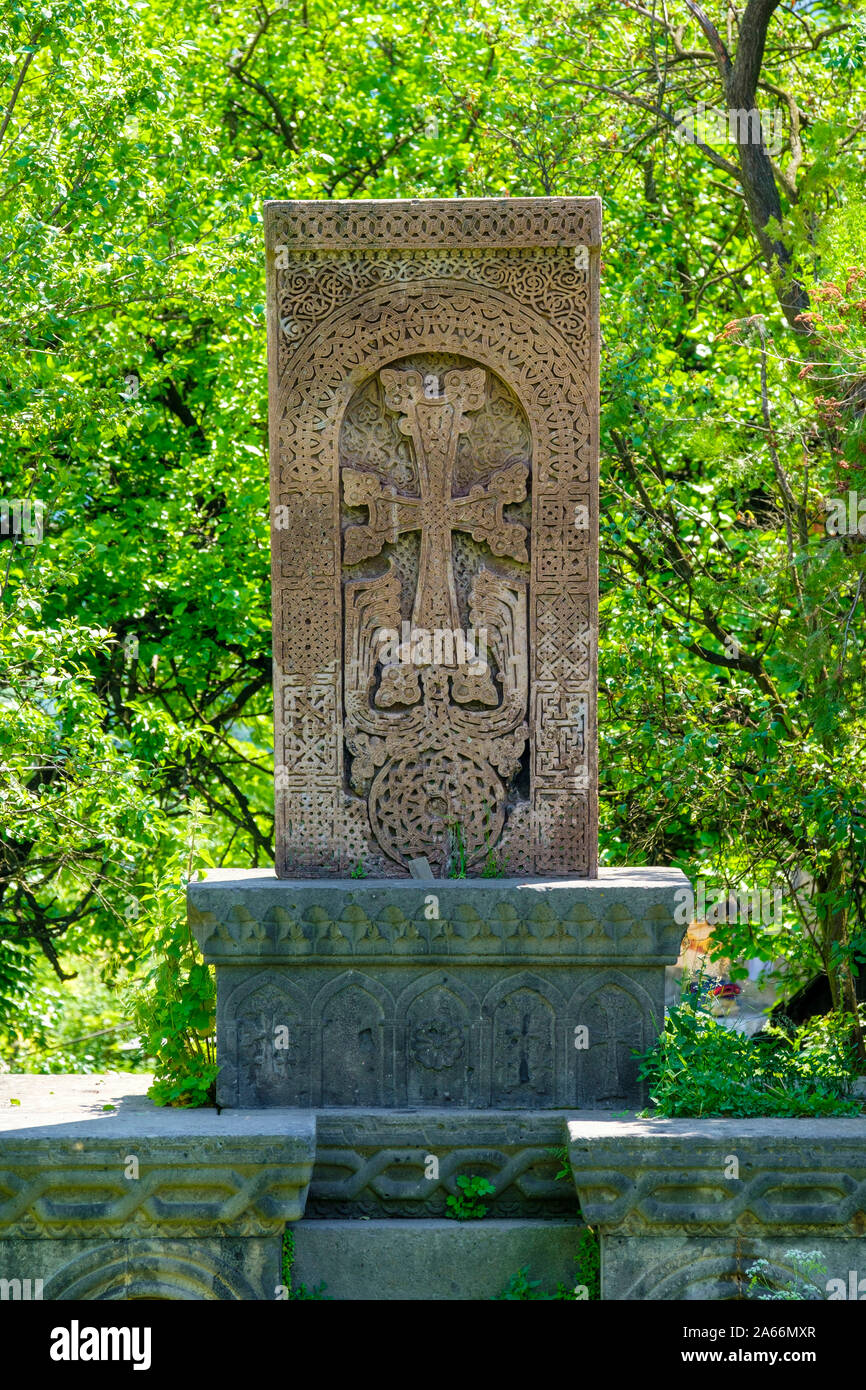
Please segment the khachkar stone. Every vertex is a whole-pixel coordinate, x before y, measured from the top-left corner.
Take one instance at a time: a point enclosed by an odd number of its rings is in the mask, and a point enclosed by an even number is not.
[[[599,199],[543,198],[378,202],[276,202],[266,205],[270,371],[273,584],[276,721],[276,871],[280,878],[325,877],[357,870],[380,877],[406,877],[410,859],[425,857],[440,877],[456,862],[472,877],[495,865],[510,875],[594,876],[597,865],[596,739],[598,310]]]
[[[267,206],[271,409],[277,830],[276,871],[216,871],[188,888],[189,921],[217,978],[218,1103],[224,1106],[493,1111],[599,1106],[619,1109],[644,1100],[635,1054],[658,1034],[664,1009],[664,968],[676,959],[683,930],[674,914],[687,882],[677,870],[596,868],[597,264],[600,216],[598,199],[503,199],[392,203],[272,203]]]

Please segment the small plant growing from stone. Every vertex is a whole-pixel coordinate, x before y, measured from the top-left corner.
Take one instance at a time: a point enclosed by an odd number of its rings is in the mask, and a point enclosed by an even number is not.
[[[555,1181],[559,1180],[572,1179],[572,1174],[569,1161],[568,1148],[563,1144],[562,1146],[550,1147],[546,1149],[546,1153],[550,1156],[558,1160],[560,1166],[554,1177]]]
[[[541,1288],[541,1279],[534,1280],[529,1277],[530,1268],[527,1264],[518,1270],[494,1299],[512,1301],[598,1301],[600,1297],[600,1258],[598,1237],[590,1227],[582,1230],[578,1239],[578,1252],[575,1256],[575,1285],[570,1287],[559,1281],[555,1292],[548,1292]]]
[[[584,1298],[594,1301],[601,1300],[601,1280],[600,1241],[597,1231],[585,1225],[578,1238],[578,1251],[575,1257],[576,1288],[572,1295],[575,1299]],[[585,1289],[586,1293],[578,1293],[578,1289]]]
[[[350,877],[354,879],[367,878],[367,871],[361,859],[358,860],[350,872]]]
[[[331,1301],[329,1296],[323,1291],[328,1287],[324,1281],[311,1288],[302,1283],[293,1288],[293,1269],[295,1257],[295,1242],[294,1233],[287,1228],[283,1235],[281,1255],[281,1275],[283,1283],[282,1298],[294,1301]]]
[[[793,1278],[781,1282],[771,1262],[766,1259],[758,1259],[745,1270],[749,1282],[744,1291],[744,1298],[765,1301],[817,1301],[826,1299],[826,1270],[823,1253],[817,1250],[809,1251],[791,1249],[785,1252],[784,1261],[793,1270]]]
[[[458,820],[448,824],[449,840],[449,855],[447,877],[458,879],[467,878],[467,862],[466,843],[463,824]],[[507,864],[507,855],[504,861],[500,861],[490,844],[488,830],[485,837],[487,841],[487,853],[480,877],[485,878],[504,878]],[[490,815],[490,808],[486,809],[486,821],[489,827]]]
[[[488,851],[481,874],[481,878],[500,878],[505,876],[503,868],[491,847]]]
[[[481,1219],[487,1214],[488,1208],[481,1199],[487,1196],[495,1195],[495,1187],[485,1177],[461,1175],[456,1178],[457,1187],[461,1190],[459,1195],[449,1195],[446,1201],[447,1214],[457,1220]]]
[[[490,827],[492,808],[488,805],[485,809],[485,838],[487,845],[487,853],[481,873],[481,878],[500,878],[505,876],[509,855],[505,855],[504,860],[497,857],[490,842]]]
[[[529,1275],[529,1265],[524,1265],[511,1278],[500,1293],[494,1296],[494,1300],[521,1301],[539,1300],[550,1301],[556,1299],[558,1295],[547,1293],[541,1289],[541,1280],[530,1280]]]
[[[447,878],[460,879],[467,877],[466,870],[467,863],[465,838],[462,825],[458,820],[449,825],[449,842],[450,848]]]

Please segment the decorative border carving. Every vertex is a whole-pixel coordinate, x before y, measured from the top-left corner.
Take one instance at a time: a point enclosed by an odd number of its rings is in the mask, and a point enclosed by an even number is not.
[[[605,1136],[576,1120],[569,1122],[571,1166],[585,1220],[609,1233],[641,1235],[684,1234],[712,1237],[739,1232],[755,1236],[779,1229],[797,1233],[860,1234],[866,1232],[866,1122],[853,1120],[820,1132],[821,1121],[659,1121],[646,1125],[645,1132]],[[727,1156],[736,1155],[739,1165],[737,1179],[724,1177]],[[815,1127],[811,1134],[796,1135],[797,1125]]]
[[[43,1297],[46,1301],[99,1301],[151,1299],[193,1301],[263,1301],[274,1297],[273,1284],[268,1286],[267,1277],[258,1276],[255,1259],[249,1261],[249,1278],[243,1264],[246,1252],[233,1262],[229,1250],[222,1261],[212,1246],[190,1248],[170,1239],[136,1239],[130,1248],[125,1244],[119,1248],[116,1239],[104,1243],[89,1242],[89,1247],[58,1266],[45,1281]],[[227,1233],[211,1230],[208,1236],[219,1236]],[[62,1257],[62,1246],[53,1258]]]
[[[527,964],[546,960],[598,966],[609,963],[667,965],[676,961],[683,930],[674,920],[674,886],[645,896],[639,916],[614,898],[591,901],[583,893],[564,890],[540,896],[527,894],[518,909],[506,891],[500,899],[491,884],[482,895],[447,891],[457,885],[435,884],[393,887],[386,892],[327,885],[275,883],[273,896],[261,893],[257,903],[240,885],[235,892],[220,882],[189,885],[188,919],[206,959],[218,963],[333,963],[366,959],[386,963],[407,963],[415,957],[430,963],[449,960]],[[426,893],[435,887],[439,917],[430,917]]]
[[[330,962],[268,969],[219,966],[217,1036],[221,1069],[217,1084],[218,1104],[234,1108],[352,1106],[390,1109],[407,1107],[531,1111],[546,1106],[580,1105],[603,1110],[639,1103],[645,1095],[631,1051],[646,1045],[663,1012],[660,970],[575,968],[548,961],[530,971],[520,957],[493,972],[462,964],[451,973],[419,961],[376,966],[375,973]],[[574,1040],[578,1026],[588,1027],[588,1045],[578,1050]],[[285,1030],[279,1050],[273,1043],[281,1026]]]
[[[81,1153],[62,1152],[70,1147],[68,1141],[3,1141],[0,1153],[0,1240],[12,1237],[177,1236],[249,1236],[274,1234],[302,1215],[313,1166],[314,1148],[311,1137],[308,1159],[293,1162],[279,1157],[274,1138],[251,1139],[243,1156],[232,1156],[232,1144],[226,1140],[205,1141],[192,1130],[187,1140],[160,1146],[156,1140],[145,1140],[134,1132],[109,1146],[84,1142]],[[128,1153],[138,1156],[140,1177],[134,1181],[123,1177]]]
[[[335,249],[385,248],[398,250],[460,248],[482,251],[502,247],[599,247],[601,236],[601,201],[599,197],[522,198],[296,201],[265,201],[265,218],[280,215],[288,220],[287,241],[293,247]]]
[[[538,1116],[527,1114],[522,1124],[498,1112],[457,1113],[449,1124],[432,1122],[423,1115],[355,1119],[322,1111],[317,1116],[317,1159],[304,1219],[363,1215],[397,1218],[446,1216],[448,1195],[458,1195],[456,1176],[468,1172],[484,1175],[493,1184],[496,1194],[490,1202],[490,1215],[499,1218],[576,1215],[578,1204],[568,1181],[555,1178],[562,1162],[550,1151],[562,1144],[562,1121],[556,1115]],[[437,1158],[438,1173],[427,1175],[429,1157]]]

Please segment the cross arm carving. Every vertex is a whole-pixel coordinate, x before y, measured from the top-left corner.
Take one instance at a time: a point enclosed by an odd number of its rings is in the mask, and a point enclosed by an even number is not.
[[[451,504],[453,509],[452,522],[453,527],[467,532],[477,541],[486,543],[494,555],[507,556],[519,562],[528,563],[526,544],[526,528],[520,523],[507,521],[502,514],[504,505],[522,500],[526,495],[527,468],[524,464],[516,463],[495,473],[487,487],[476,484],[465,497],[455,497]]]
[[[395,542],[400,534],[419,528],[421,499],[408,497],[398,493],[395,487],[386,485],[373,475],[359,470],[343,468],[342,475],[345,502],[350,506],[366,506],[369,510],[369,522],[350,527],[345,534],[344,558],[346,564],[351,565],[379,554],[386,542]]]

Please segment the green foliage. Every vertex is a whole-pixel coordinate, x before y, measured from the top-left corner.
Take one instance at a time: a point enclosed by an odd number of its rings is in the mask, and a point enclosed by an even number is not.
[[[283,1287],[287,1293],[288,1300],[297,1301],[331,1301],[329,1296],[324,1292],[328,1284],[323,1281],[311,1288],[302,1283],[295,1288],[293,1284],[293,1271],[295,1256],[295,1239],[293,1231],[288,1227],[284,1231],[281,1249],[281,1274]]]
[[[0,537],[0,1052],[45,1066],[61,1032],[71,1060],[110,1056],[73,1040],[94,1029],[70,973],[86,958],[106,999],[105,1026],[121,1023],[106,997],[138,964],[142,932],[126,912],[148,885],[167,895],[154,960],[178,951],[195,1012],[207,990],[185,949],[171,861],[196,797],[207,806],[214,862],[248,867],[273,862],[272,734],[261,200],[266,197],[379,197],[599,193],[604,197],[600,664],[602,862],[675,864],[733,887],[786,888],[781,924],[730,923],[716,932],[720,952],[783,963],[789,983],[826,971],[837,1008],[852,1013],[852,976],[866,956],[866,819],[861,771],[865,752],[863,540],[827,536],[824,501],[865,487],[863,258],[866,135],[853,116],[866,100],[863,21],[845,4],[776,9],[762,60],[762,92],[784,92],[778,232],[809,299],[812,335],[794,333],[779,304],[780,281],[757,254],[731,141],[717,147],[727,166],[676,140],[664,113],[721,96],[695,19],[646,10],[604,0],[510,0],[501,6],[312,1],[261,11],[183,0],[131,6],[118,0],[21,0],[0,15],[4,134],[0,149],[0,405],[7,428],[0,442],[3,497],[45,501],[44,538],[36,545]],[[65,1018],[41,1029],[44,999]],[[458,849],[450,872],[467,871]]]
[[[564,1145],[547,1148],[546,1153],[559,1161],[560,1166],[555,1175],[554,1180],[572,1180],[572,1174],[569,1159],[568,1148]]]
[[[491,847],[487,853],[481,874],[481,878],[499,878],[504,877],[506,872],[505,865],[508,861],[501,862],[499,858]]]
[[[295,1243],[294,1234],[288,1225],[284,1231],[281,1246],[281,1276],[283,1285],[287,1290],[291,1291],[293,1268],[295,1256]]]
[[[291,1300],[300,1301],[330,1301],[330,1296],[325,1293],[327,1286],[327,1282],[323,1281],[320,1284],[310,1287],[302,1283],[290,1292],[289,1296]]]
[[[753,1038],[728,1028],[705,1010],[683,1003],[669,1012],[662,1035],[640,1058],[640,1077],[648,1082],[655,1113],[667,1116],[808,1116],[857,1114],[861,1104],[850,1095],[853,1061],[850,1019],[841,1014],[812,1019],[800,1028],[768,1025]]]
[[[467,861],[464,828],[460,821],[454,821],[448,827],[449,832],[450,850],[447,877],[455,879],[463,879],[467,877]]]
[[[550,1301],[558,1298],[558,1294],[551,1294],[541,1290],[541,1280],[529,1280],[529,1265],[525,1265],[510,1277],[504,1289],[498,1294],[493,1296],[494,1300],[523,1301],[537,1300]]]
[[[488,1208],[481,1199],[486,1196],[495,1195],[495,1187],[485,1177],[477,1176],[459,1175],[456,1179],[456,1184],[461,1191],[458,1195],[449,1195],[446,1200],[447,1215],[457,1220],[481,1219],[487,1214]]]
[[[15,942],[0,940],[0,1027],[4,1027],[6,1045],[0,1054],[8,1059],[10,1024],[27,999],[29,993],[32,989],[34,974],[33,966],[24,948]]]
[[[123,998],[132,978],[128,970],[119,968],[116,961],[83,955],[66,959],[74,974],[61,988],[54,974],[44,962],[34,961],[27,991],[3,1030],[3,1070],[53,1074],[70,1071],[83,1073],[144,1071],[153,1066],[134,1024],[128,1017]]]
[[[38,1018],[42,955],[62,987],[81,957],[112,980],[137,967],[143,937],[126,910],[152,881],[166,886],[179,935],[172,941],[166,914],[153,951],[184,954],[169,861],[195,796],[209,809],[215,862],[254,865],[273,861],[272,712],[268,562],[266,377],[260,203],[275,192],[296,197],[454,193],[463,162],[465,115],[440,112],[427,53],[417,43],[417,16],[405,6],[343,10],[325,0],[263,15],[236,8],[214,16],[200,0],[132,7],[117,0],[25,0],[0,16],[4,135],[0,150],[0,408],[8,426],[0,442],[1,498],[43,502],[43,539],[0,536],[0,940],[0,1049],[16,1047],[24,995]],[[475,67],[474,37],[436,14],[428,34],[455,73]],[[181,960],[195,1014],[207,989],[192,953]]]
[[[464,824],[460,821],[456,820],[448,824],[449,843],[450,849],[446,876],[455,879],[467,878],[467,855]],[[503,859],[497,855],[489,840],[489,833],[485,832],[487,851],[480,876],[484,878],[500,878],[505,876],[509,856],[506,854]],[[485,812],[485,819],[489,823],[491,810],[487,808]]]
[[[168,856],[166,866],[140,900],[145,909],[139,924],[139,946],[149,965],[127,1002],[130,1014],[146,1043],[147,1051],[155,1060],[154,1083],[148,1092],[158,1105],[199,1106],[213,1104],[218,1067],[215,1058],[215,986],[212,973],[202,960],[186,919],[184,894],[196,856],[192,837],[188,848]]]
[[[576,1284],[586,1289],[588,1300],[598,1301],[601,1297],[601,1251],[598,1233],[590,1227],[583,1227],[578,1238],[578,1252],[576,1256]]]
[[[494,1296],[494,1300],[522,1301],[598,1301],[600,1297],[600,1248],[597,1235],[589,1228],[583,1228],[579,1237],[579,1250],[575,1258],[575,1285],[570,1288],[559,1282],[555,1293],[542,1290],[541,1280],[533,1280],[529,1278],[530,1269],[529,1265],[522,1266],[509,1280],[502,1291]]]
[[[749,1277],[749,1283],[744,1293],[745,1298],[763,1301],[814,1301],[827,1299],[826,1286],[827,1270],[821,1250],[805,1251],[790,1249],[784,1254],[784,1262],[792,1270],[792,1277],[781,1281],[775,1267],[766,1259],[759,1259],[747,1268],[746,1273]]]

